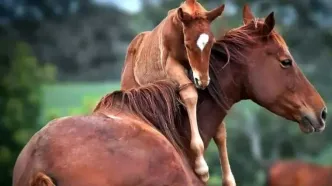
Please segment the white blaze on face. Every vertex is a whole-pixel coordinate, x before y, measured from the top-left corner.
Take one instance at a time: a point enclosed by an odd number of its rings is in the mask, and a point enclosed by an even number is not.
[[[209,40],[209,35],[208,35],[205,33],[204,33],[200,35],[197,41],[197,45],[200,49],[202,52],[208,42]]]

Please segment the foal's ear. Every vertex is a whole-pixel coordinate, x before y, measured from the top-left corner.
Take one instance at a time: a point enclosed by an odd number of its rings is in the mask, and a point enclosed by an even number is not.
[[[185,23],[189,22],[192,18],[191,15],[183,11],[184,10],[180,7],[179,9],[178,7],[177,14],[177,15],[180,21],[184,23]]]
[[[251,21],[255,19],[255,18],[248,4],[245,4],[243,8],[243,23],[246,24],[250,23]]]
[[[263,31],[262,30],[263,35],[269,35],[273,29],[275,25],[275,23],[274,12],[271,12],[266,18],[264,22]]]
[[[225,6],[224,4],[212,10],[207,12],[206,15],[207,19],[211,22],[223,13]]]

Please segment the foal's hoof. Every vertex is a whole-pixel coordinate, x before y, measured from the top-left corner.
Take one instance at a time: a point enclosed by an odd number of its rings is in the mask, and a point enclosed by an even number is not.
[[[236,186],[236,183],[234,182],[224,182],[223,181],[222,186]]]
[[[209,172],[207,171],[202,171],[204,170],[197,168],[199,169],[195,169],[195,171],[202,181],[205,183],[209,180]]]
[[[203,157],[196,159],[196,166],[195,171],[196,173],[205,184],[209,179],[209,169],[206,162]]]
[[[232,176],[233,177],[223,179],[222,182],[222,186],[236,186],[236,183],[234,177]]]
[[[209,173],[207,173],[203,175],[200,175],[200,179],[205,183],[207,183],[209,179]]]

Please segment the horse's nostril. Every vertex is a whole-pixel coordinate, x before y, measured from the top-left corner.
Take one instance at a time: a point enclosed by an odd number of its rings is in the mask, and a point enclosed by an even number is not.
[[[198,78],[194,78],[195,80],[195,84],[198,85],[199,85],[199,79]]]
[[[324,122],[326,120],[327,116],[327,109],[328,108],[324,107],[321,112],[321,118]]]

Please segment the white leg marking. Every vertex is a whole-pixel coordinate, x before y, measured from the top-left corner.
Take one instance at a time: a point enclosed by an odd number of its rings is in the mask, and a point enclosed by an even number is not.
[[[196,159],[195,164],[195,172],[199,175],[200,175],[203,182],[207,182],[209,179],[209,168],[203,156],[200,156]]]
[[[196,152],[197,156],[195,160],[195,170],[196,174],[198,174],[203,182],[207,182],[209,178],[209,168],[204,158],[203,151],[204,153],[204,145],[202,139],[196,136],[192,139],[191,148]]]

